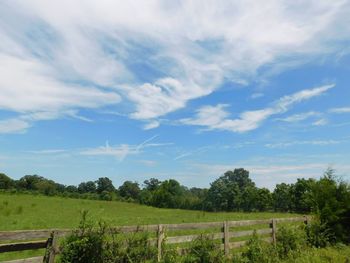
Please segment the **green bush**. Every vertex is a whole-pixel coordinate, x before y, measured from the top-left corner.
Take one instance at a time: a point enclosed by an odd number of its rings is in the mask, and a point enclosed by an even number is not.
[[[251,236],[246,245],[241,255],[241,256],[236,257],[233,262],[250,263],[268,263],[277,262],[276,259],[276,252],[273,247],[269,244],[265,242],[259,237],[255,231],[254,232],[252,236]]]
[[[307,241],[309,245],[318,248],[322,248],[327,246],[330,244],[330,240],[332,235],[331,231],[327,226],[325,223],[321,223],[320,220],[315,217],[311,223],[307,225],[306,229]]]
[[[302,249],[306,247],[307,241],[306,243],[307,238],[306,236],[305,227],[303,226],[286,227],[282,226],[277,232],[276,237],[276,248],[279,258],[286,258],[295,254],[298,254]]]
[[[94,229],[94,224],[90,221],[87,220],[87,213],[85,210],[82,214],[82,219],[77,230],[73,231],[68,237],[66,237],[62,245],[63,249],[60,258],[60,263],[87,263],[85,262],[94,263],[103,263],[103,247],[105,236],[105,228],[101,223],[98,229]]]
[[[104,223],[100,223],[95,228],[95,224],[87,219],[87,212],[83,212],[81,221],[77,230],[73,231],[69,236],[65,238],[62,244],[62,251],[59,262],[64,263],[88,263],[112,263],[116,262],[120,263],[145,262],[156,262],[157,252],[156,247],[149,245],[149,236],[147,232],[137,232],[133,234],[122,234],[118,231],[112,228],[110,228]]]
[[[215,262],[217,263],[224,262],[224,256],[222,251],[218,245],[214,241],[210,236],[206,235],[201,235],[193,241],[190,246],[188,253],[184,258],[183,262],[188,263],[210,263]]]

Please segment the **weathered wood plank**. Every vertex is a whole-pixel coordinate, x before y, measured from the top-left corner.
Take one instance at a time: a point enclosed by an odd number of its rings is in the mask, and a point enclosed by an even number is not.
[[[162,226],[161,223],[158,227],[157,240],[157,251],[158,249],[157,261],[160,262],[162,257],[162,246],[165,235],[164,230],[163,224]]]
[[[197,234],[191,235],[177,236],[167,237],[165,241],[166,244],[172,244],[181,243],[190,242],[201,236],[206,236],[211,238],[215,240],[216,239],[222,239],[224,238],[224,234],[222,233],[213,233],[215,234],[209,233],[211,234]]]
[[[254,230],[245,230],[247,231],[231,232],[229,236],[230,236],[230,238],[240,237],[252,235],[254,232]],[[257,229],[256,232],[258,234],[271,234],[272,229],[265,228],[267,229]]]
[[[42,240],[40,241],[23,242],[19,243],[4,244],[0,244],[0,253],[17,251],[32,250],[44,248],[46,248],[47,240]]]
[[[157,232],[158,230],[158,225],[141,225],[139,226],[125,226],[117,227],[113,228],[114,230],[119,231],[123,233],[129,233],[141,231],[153,232]]]
[[[8,261],[4,261],[3,263],[42,263],[43,261],[43,257],[41,256],[37,257],[33,257],[24,259],[20,259]]]
[[[279,218],[275,219],[276,221],[276,223],[285,222],[304,222],[305,220],[305,218],[303,217],[295,217],[291,218]]]
[[[224,243],[224,253],[227,258],[229,255],[229,249],[230,251],[229,244],[230,239],[229,234],[230,236],[229,229],[229,225],[227,221],[224,221],[223,225]]]
[[[59,230],[51,229],[47,229],[45,230],[28,230],[8,231],[0,231],[0,241],[13,241],[30,240],[46,238],[49,238],[52,232],[56,231],[59,236],[62,236],[67,234],[71,232],[73,230],[63,229]]]
[[[207,222],[203,223],[193,223],[175,224],[171,224],[163,225],[169,230],[183,230],[198,229],[217,228],[221,228],[222,226],[222,222]]]
[[[271,227],[272,229],[272,241],[275,246],[276,244],[276,237],[277,227],[277,223],[276,219],[272,219]]]
[[[229,227],[230,227],[247,226],[261,224],[269,224],[271,221],[271,219],[265,219],[261,220],[249,220],[233,221],[228,221]]]

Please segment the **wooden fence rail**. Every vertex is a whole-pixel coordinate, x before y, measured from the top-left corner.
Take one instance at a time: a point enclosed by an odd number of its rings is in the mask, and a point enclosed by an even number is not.
[[[285,222],[301,222],[308,223],[310,217],[305,216],[303,217],[286,218],[255,220],[232,221],[216,222],[194,223],[172,224],[149,225],[137,226],[123,226],[114,228],[121,233],[130,233],[142,231],[152,232],[156,234],[156,238],[150,239],[150,244],[156,245],[158,250],[158,261],[160,261],[162,256],[162,244],[177,244],[191,242],[204,234],[176,235],[172,233],[181,230],[194,230],[217,229],[221,229],[221,232],[209,233],[204,233],[215,240],[222,239],[221,249],[223,249],[226,256],[229,256],[231,249],[240,247],[245,245],[246,241],[242,241],[230,242],[230,239],[235,238],[248,236],[252,235],[254,231],[260,235],[271,235],[262,239],[268,242],[276,243],[277,224]],[[5,231],[0,231],[0,242],[10,242],[5,244],[0,244],[0,253],[16,251],[31,250],[45,248],[47,249],[46,258],[41,257],[33,258],[33,261],[26,261],[25,259],[20,261],[8,261],[13,263],[20,262],[42,262],[53,263],[55,256],[59,253],[59,249],[57,241],[60,237],[64,237],[72,231],[68,229],[48,229],[44,230]],[[253,226],[256,225],[266,225],[270,228],[257,228],[256,230],[233,231],[232,228],[246,226]],[[166,236],[166,232],[171,232],[172,236]],[[179,249],[179,253],[184,253],[185,249]]]

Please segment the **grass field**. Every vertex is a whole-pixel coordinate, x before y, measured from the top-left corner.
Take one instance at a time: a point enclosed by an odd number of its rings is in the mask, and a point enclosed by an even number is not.
[[[236,220],[259,219],[290,217],[296,215],[285,213],[271,213],[267,212],[261,213],[219,213],[195,211],[175,209],[162,209],[130,203],[88,200],[41,196],[42,195],[18,194],[0,193],[0,231],[9,230],[43,229],[54,228],[76,228],[80,219],[82,210],[88,210],[91,217],[97,220],[101,219],[112,225],[138,225],[147,224],[170,223],[205,222],[213,221]],[[33,256],[42,255],[44,251],[26,251],[0,254],[0,261]]]
[[[47,228],[72,228],[76,227],[80,219],[81,210],[88,210],[91,216],[96,219],[102,219],[113,225],[136,225],[147,224],[170,223],[201,222],[231,220],[265,219],[270,218],[287,217],[296,216],[288,213],[271,213],[267,212],[261,213],[222,213],[194,211],[175,209],[160,209],[131,203],[102,201],[62,198],[58,197],[50,197],[37,195],[0,193],[0,230],[46,229]]]
[[[201,222],[231,220],[265,219],[270,218],[293,217],[299,215],[284,213],[271,213],[267,212],[261,213],[218,213],[172,209],[162,209],[144,206],[131,203],[100,201],[52,197],[37,195],[0,193],[0,231],[13,230],[35,229],[58,228],[73,228],[77,227],[81,214],[81,210],[88,210],[91,217],[97,220],[102,219],[113,225],[136,225],[147,224]],[[299,258],[294,262],[345,262],[346,258],[350,257],[350,248],[346,247],[342,249],[329,248],[318,250],[308,250]],[[34,256],[43,255],[44,250],[6,253],[0,254],[0,261]],[[240,227],[240,229],[248,229],[252,227]]]

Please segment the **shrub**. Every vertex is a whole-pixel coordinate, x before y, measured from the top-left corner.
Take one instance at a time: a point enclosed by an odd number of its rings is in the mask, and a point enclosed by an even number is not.
[[[118,262],[122,263],[135,262],[155,262],[157,254],[156,248],[151,246],[149,243],[149,236],[147,232],[137,232],[133,234],[122,234],[116,230],[108,227],[106,223],[100,223],[95,228],[95,224],[87,219],[87,213],[85,210],[82,214],[82,219],[77,230],[73,231],[62,243],[63,250],[60,259],[60,263],[66,263],[70,262],[79,263],[110,263]]]
[[[276,262],[276,256],[274,256],[275,252],[275,251],[272,246],[263,241],[257,234],[255,230],[253,234],[248,241],[246,246],[241,256],[236,258],[236,261],[239,262],[246,263],[244,262],[255,263],[269,263]]]
[[[306,247],[307,242],[306,241],[306,235],[304,226],[286,227],[282,226],[277,232],[276,237],[276,248],[279,258],[286,258],[289,256],[293,256],[293,254],[298,254],[302,249]]]
[[[103,263],[103,245],[105,237],[105,227],[101,223],[99,229],[94,229],[94,226],[92,222],[87,220],[87,213],[85,210],[82,214],[82,218],[78,229],[72,232],[64,241],[62,245],[63,249],[60,258],[60,263],[72,263],[70,262],[81,263],[89,262],[92,263]]]
[[[313,221],[309,224],[306,227],[306,229],[307,241],[309,245],[318,248],[327,247],[330,243],[330,238],[332,235],[331,231],[327,226],[325,223],[321,223],[320,220],[315,217]]]
[[[224,262],[224,257],[223,253],[220,249],[219,247],[210,236],[206,235],[200,235],[199,237],[192,242],[187,255],[185,256],[184,261],[186,263],[205,263],[218,262],[216,263]]]

